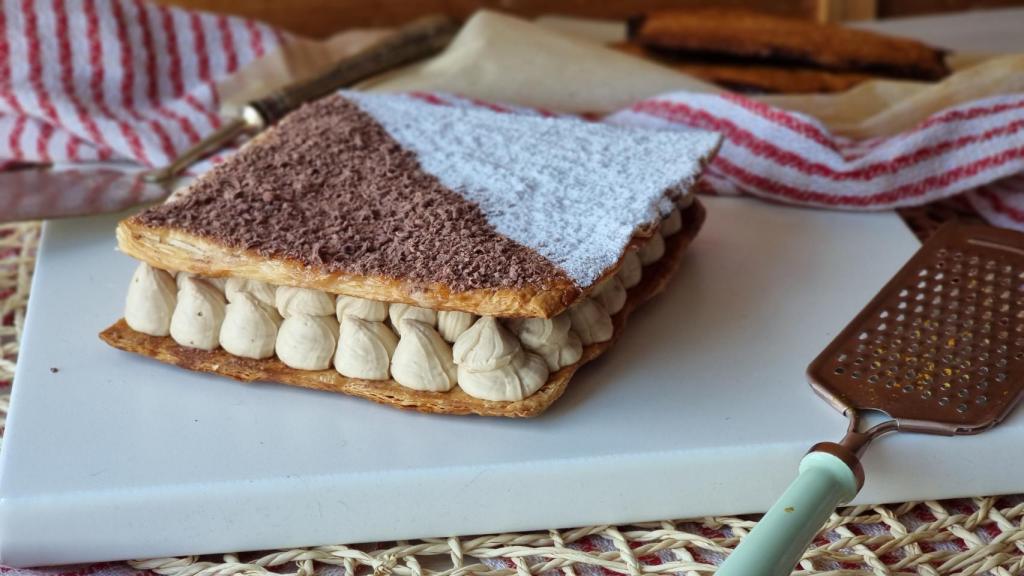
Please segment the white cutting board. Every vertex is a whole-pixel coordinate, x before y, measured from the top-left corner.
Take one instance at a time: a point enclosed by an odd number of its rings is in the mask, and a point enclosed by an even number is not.
[[[399,411],[349,397],[276,385],[250,385],[182,370],[108,348],[95,335],[118,317],[134,262],[114,251],[113,217],[50,223],[45,228],[2,455],[0,492],[0,562],[15,566],[530,529],[762,511],[793,477],[797,461],[813,442],[840,438],[846,422],[805,385],[804,367],[918,246],[896,215],[835,213],[779,207],[751,200],[710,198],[708,223],[667,292],[638,311],[611,352],[579,373],[563,399],[537,420],[429,416]],[[958,438],[891,437],[875,445],[867,459],[868,480],[860,501],[888,501],[1024,491],[1024,459],[1018,457],[1024,437],[1024,417],[1019,413],[1002,427],[983,436]]]

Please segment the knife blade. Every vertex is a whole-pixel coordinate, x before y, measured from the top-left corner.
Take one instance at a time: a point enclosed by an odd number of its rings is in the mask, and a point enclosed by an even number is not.
[[[130,207],[160,200],[172,192],[168,184],[147,181],[138,169],[130,172],[104,167],[73,167],[56,169],[29,168],[0,171],[0,223],[6,222],[70,217],[121,211]]]

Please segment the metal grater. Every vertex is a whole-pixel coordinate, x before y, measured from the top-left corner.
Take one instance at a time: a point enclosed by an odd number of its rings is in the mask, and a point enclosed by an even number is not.
[[[900,431],[947,435],[980,433],[1002,421],[1020,400],[1024,386],[1024,235],[1010,230],[950,223],[940,228],[807,368],[812,389],[849,418],[848,432],[839,443],[826,442],[815,445],[801,463],[800,476],[719,569],[719,576],[772,576],[789,574],[818,529],[838,503],[851,500],[863,484],[864,476],[859,459],[871,441],[885,434]],[[885,420],[861,430],[868,411],[883,412]]]
[[[866,431],[868,439],[896,430],[948,435],[979,433],[1006,417],[1020,397],[1024,378],[1024,234],[983,226],[967,227],[950,224],[942,227],[810,365],[807,372],[814,390],[858,424],[858,411],[870,409],[882,411],[892,419]]]

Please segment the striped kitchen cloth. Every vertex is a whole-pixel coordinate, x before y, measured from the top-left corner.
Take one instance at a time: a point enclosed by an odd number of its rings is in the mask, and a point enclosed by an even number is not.
[[[1024,230],[1024,93],[1002,95],[970,102],[938,112],[912,128],[892,136],[860,141],[837,137],[813,117],[782,110],[736,94],[706,94],[676,93],[641,101],[605,119],[623,125],[665,129],[698,128],[720,132],[724,137],[722,148],[704,177],[708,188],[720,194],[748,194],[787,203],[835,209],[878,210],[919,205],[961,194],[992,224]]]
[[[10,164],[127,160],[150,166],[164,165],[220,125],[216,82],[277,47],[283,36],[274,28],[249,20],[171,8],[136,0],[3,0],[0,9],[0,162]]]
[[[26,164],[125,160],[149,166],[161,166],[219,125],[217,82],[287,40],[279,30],[247,20],[149,4],[139,0],[1,0],[0,31],[0,167]],[[961,194],[992,224],[1024,229],[1024,94],[1009,94],[966,103],[937,113],[907,131],[889,137],[858,141],[838,137],[810,116],[776,108],[740,95],[679,92],[643,100],[601,120],[639,128],[715,130],[726,138],[702,183],[705,191],[721,194],[746,194],[792,204],[850,210],[878,210],[922,204]],[[417,95],[441,105],[484,106],[512,114],[523,110],[445,94]]]

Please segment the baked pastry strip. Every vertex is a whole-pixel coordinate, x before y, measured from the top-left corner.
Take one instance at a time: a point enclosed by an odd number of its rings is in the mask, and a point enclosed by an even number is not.
[[[669,52],[678,56],[718,57],[751,59],[762,63],[789,64],[819,67],[835,71],[857,71],[908,79],[937,80],[949,74],[943,51],[914,40],[889,36],[828,23],[819,23],[743,10],[716,8],[658,11],[632,19],[629,24],[629,39],[649,49]]]
[[[253,360],[232,355],[221,349],[207,351],[180,346],[169,337],[157,337],[135,332],[122,319],[102,332],[99,336],[111,346],[191,370],[218,374],[245,382],[268,381],[352,395],[395,407],[430,413],[515,417],[531,417],[542,413],[564,393],[572,377],[581,366],[602,354],[616,342],[631,312],[664,289],[676,272],[684,252],[701,227],[705,217],[705,210],[695,199],[690,207],[682,211],[683,225],[681,232],[665,239],[666,249],[664,256],[647,269],[640,283],[629,290],[626,303],[622,310],[612,317],[614,332],[611,340],[586,346],[580,360],[551,374],[546,384],[534,394],[520,401],[491,401],[473,398],[457,387],[448,392],[425,392],[404,387],[390,380],[380,381],[348,378],[331,369],[319,371],[307,371],[290,368],[277,359]]]
[[[746,62],[726,62],[704,61],[683,56],[673,56],[649,50],[639,45],[625,42],[613,44],[613,48],[657,63],[698,78],[715,83],[726,88],[743,92],[776,93],[831,93],[844,91],[876,77],[860,72],[829,71],[818,68],[795,67],[787,65],[773,65],[756,61]]]

